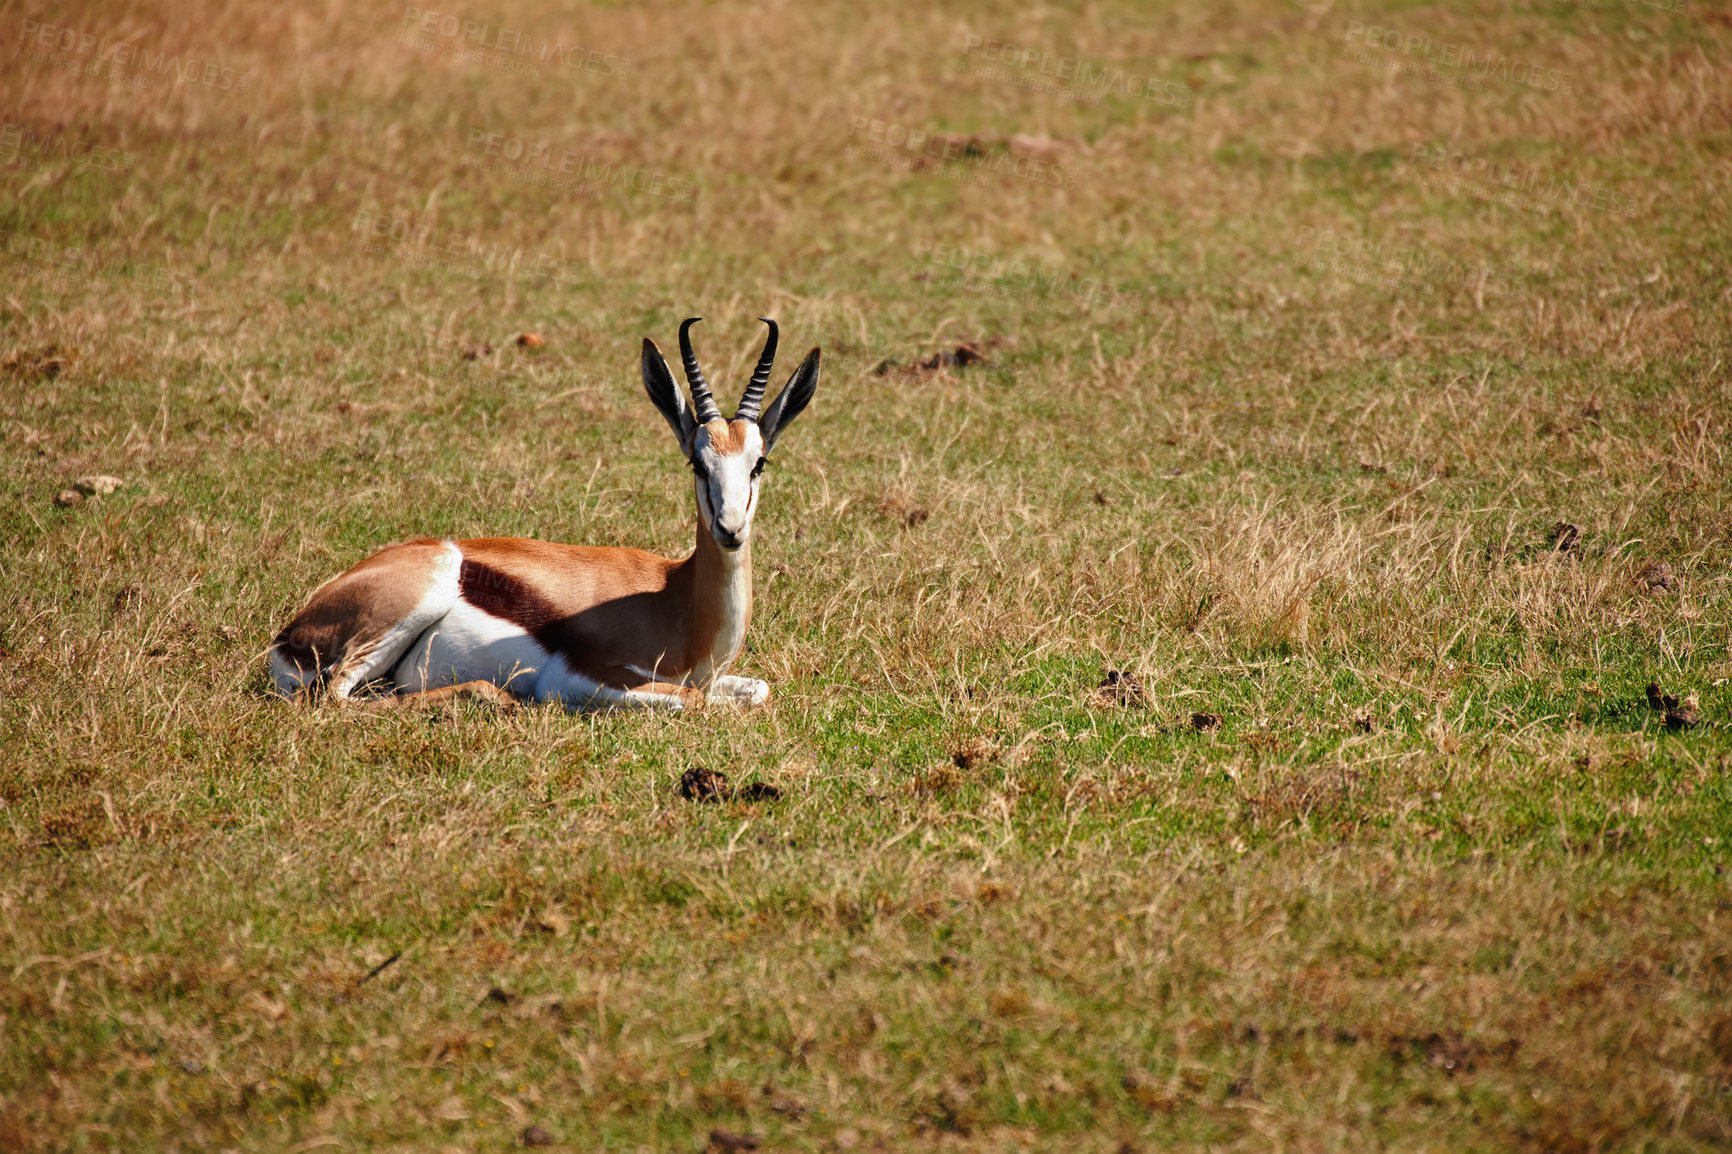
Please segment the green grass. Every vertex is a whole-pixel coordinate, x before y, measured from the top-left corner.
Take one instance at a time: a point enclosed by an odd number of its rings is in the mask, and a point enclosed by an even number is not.
[[[0,16],[0,101],[28,159],[0,174],[0,1149],[506,1149],[540,1126],[565,1150],[701,1150],[717,1128],[787,1150],[1709,1150],[1732,1140],[1732,744],[1727,229],[1731,29],[1706,8],[1463,4],[1375,13],[1282,7],[550,7],[462,15],[634,60],[629,76],[512,73],[401,47],[402,5],[225,10],[184,2]],[[697,314],[708,376],[737,391],[773,314],[790,349],[825,348],[818,398],[779,445],[754,537],[758,608],[740,671],[772,682],[768,708],[666,717],[453,708],[402,713],[284,701],[266,692],[263,647],[318,583],[384,544],[420,534],[520,535],[684,553],[693,536],[683,465],[637,381],[637,343]],[[133,91],[13,51],[29,18],[253,70],[243,94],[172,81]],[[1346,54],[1349,19],[1570,71],[1578,93],[1391,76]],[[992,37],[1186,86],[1184,108],[1107,93],[1098,104],[968,73],[965,36]],[[693,183],[691,203],[611,185],[580,194],[465,165],[476,128]],[[1519,208],[1425,183],[1420,143],[1616,193],[1628,215],[1538,196]],[[853,153],[855,116],[978,138],[957,172],[929,173]],[[780,787],[781,801],[694,805],[675,788],[693,764]],[[1644,699],[1648,682],[1696,699],[1699,727],[1674,733]],[[130,172],[77,164],[38,140],[77,139],[135,155]],[[923,373],[900,366],[981,339],[994,364]],[[1002,173],[1004,157],[1062,164],[1066,188]],[[368,219],[398,220],[431,243],[366,246]],[[1145,692],[1125,704],[1095,694],[1108,670],[1132,670]],[[102,472],[122,489],[61,508],[57,493]]]

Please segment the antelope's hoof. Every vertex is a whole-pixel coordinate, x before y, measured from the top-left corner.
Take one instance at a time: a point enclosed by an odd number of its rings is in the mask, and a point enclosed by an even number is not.
[[[707,696],[710,702],[750,707],[764,704],[770,698],[770,688],[767,682],[757,679],[729,676],[719,679]]]

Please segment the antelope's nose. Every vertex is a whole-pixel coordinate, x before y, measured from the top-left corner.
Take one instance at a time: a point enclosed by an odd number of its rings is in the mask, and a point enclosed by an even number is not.
[[[740,548],[744,542],[743,534],[730,531],[717,524],[714,529],[714,536],[720,546],[725,549],[732,550]]]

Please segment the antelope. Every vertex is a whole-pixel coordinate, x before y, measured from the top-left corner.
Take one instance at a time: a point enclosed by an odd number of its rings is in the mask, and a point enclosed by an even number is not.
[[[778,326],[770,319],[766,343],[732,420],[722,418],[691,347],[689,318],[679,328],[680,349],[692,403],[689,407],[655,342],[645,337],[640,364],[645,392],[671,428],[692,471],[697,518],[695,549],[681,561],[630,548],[577,546],[523,538],[417,539],[384,548],[321,586],[269,646],[269,672],[276,689],[287,697],[320,683],[339,701],[365,695],[432,702],[460,695],[496,703],[557,702],[572,710],[651,708],[677,710],[706,702],[760,705],[770,696],[765,681],[727,674],[742,647],[752,611],[750,538],[763,470],[779,435],[809,404],[819,381],[820,350],[813,347],[767,410],[762,404],[777,348]]]

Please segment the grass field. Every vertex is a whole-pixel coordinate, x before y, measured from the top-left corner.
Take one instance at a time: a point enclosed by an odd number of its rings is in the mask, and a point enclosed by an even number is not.
[[[26,3],[0,7],[0,1150],[608,1150],[1347,1150],[1700,1151],[1732,1144],[1732,520],[1727,431],[1732,411],[1732,16],[1701,0],[1340,5],[754,5]],[[263,648],[316,584],[384,544],[418,535],[520,535],[684,553],[694,538],[689,476],[638,381],[637,344],[701,313],[700,349],[729,411],[774,314],[786,349],[776,386],[811,344],[826,352],[818,399],[778,446],[755,536],[758,611],[739,670],[774,686],[763,710],[596,716],[464,706],[405,712],[282,701],[265,690]],[[782,800],[695,805],[676,790],[694,764],[779,787]],[[60,496],[93,474],[119,478],[115,492]],[[966,344],[986,363],[915,367]],[[1096,693],[1110,670],[1130,671],[1142,691]]]

